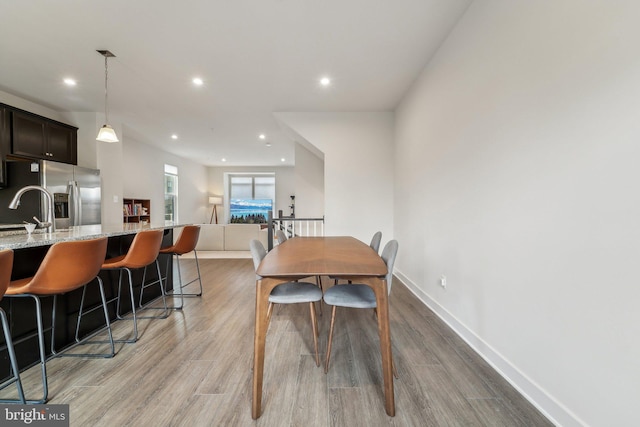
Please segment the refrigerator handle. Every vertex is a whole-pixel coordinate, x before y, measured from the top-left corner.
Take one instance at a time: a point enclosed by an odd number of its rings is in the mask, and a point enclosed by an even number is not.
[[[74,209],[73,207],[75,202],[74,201],[74,188],[73,181],[68,181],[67,187],[68,203],[68,209],[67,214],[69,215],[69,219],[70,221],[69,225],[73,225],[75,218],[76,214]]]
[[[69,200],[70,207],[73,213],[72,226],[81,225],[81,214],[82,216],[81,208],[80,195],[78,186],[77,181],[69,181],[69,194],[70,202]]]

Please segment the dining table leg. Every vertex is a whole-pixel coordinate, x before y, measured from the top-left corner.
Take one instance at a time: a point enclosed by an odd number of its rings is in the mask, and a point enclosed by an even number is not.
[[[256,298],[255,319],[254,342],[253,375],[252,400],[252,419],[258,419],[261,414],[261,406],[265,349],[266,339],[266,335],[268,327],[268,315],[267,317],[269,295],[275,284],[275,280],[266,279],[256,280]]]
[[[393,381],[393,366],[389,319],[388,294],[386,280],[382,279],[372,279],[368,282],[374,282],[372,288],[376,297],[377,307],[378,328],[381,352],[383,376],[384,382],[385,407],[386,413],[390,416],[395,416],[394,384]]]

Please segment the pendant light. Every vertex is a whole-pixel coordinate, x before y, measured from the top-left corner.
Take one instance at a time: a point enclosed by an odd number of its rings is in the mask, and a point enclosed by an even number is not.
[[[105,60],[105,123],[99,131],[98,135],[96,140],[103,142],[113,143],[119,141],[115,132],[113,128],[109,124],[107,99],[108,101],[108,66],[107,61],[109,57],[115,57],[114,54],[107,50],[97,50],[97,52],[104,56]]]

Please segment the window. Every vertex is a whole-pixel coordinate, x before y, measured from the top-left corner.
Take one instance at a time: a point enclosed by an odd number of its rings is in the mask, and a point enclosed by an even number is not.
[[[172,165],[164,164],[164,181],[165,203],[165,223],[178,223],[178,168]]]
[[[275,174],[241,174],[229,176],[230,195],[229,208],[229,223],[263,223],[267,221],[269,212],[273,212],[273,207],[275,200]]]

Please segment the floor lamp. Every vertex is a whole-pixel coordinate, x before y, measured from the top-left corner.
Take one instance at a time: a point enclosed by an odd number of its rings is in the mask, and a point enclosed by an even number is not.
[[[213,206],[212,213],[210,221],[210,223],[213,223],[214,215],[215,217],[215,224],[219,223],[218,222],[217,213],[217,205],[222,204],[222,198],[218,196],[213,196],[209,197],[209,204]]]

